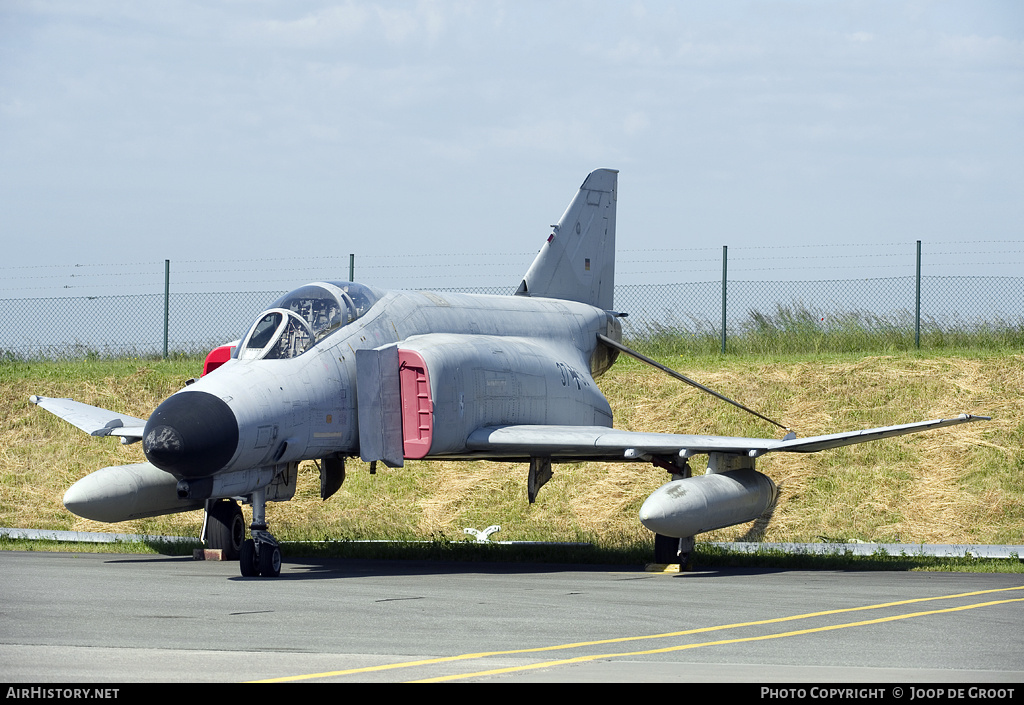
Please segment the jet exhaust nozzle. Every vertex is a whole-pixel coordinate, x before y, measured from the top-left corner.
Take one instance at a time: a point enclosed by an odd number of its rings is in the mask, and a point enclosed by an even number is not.
[[[652,532],[673,537],[687,537],[712,530],[755,520],[773,505],[777,498],[778,488],[770,478],[752,469],[740,470],[710,474],[673,481],[661,486],[644,501],[639,514],[640,522]]]

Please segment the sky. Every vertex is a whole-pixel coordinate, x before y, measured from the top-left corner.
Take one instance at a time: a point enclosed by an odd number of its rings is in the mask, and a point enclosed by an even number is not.
[[[164,260],[171,260],[175,287],[282,291],[314,278],[348,279],[349,253],[356,254],[356,280],[388,287],[515,285],[588,172],[603,167],[619,169],[617,282],[621,284],[719,278],[724,245],[733,275],[807,280],[913,275],[916,241],[921,240],[926,274],[949,276],[1020,276],[1024,254],[1024,4],[1016,0],[656,1],[549,0],[275,1],[2,0],[0,9],[0,298],[163,290]]]

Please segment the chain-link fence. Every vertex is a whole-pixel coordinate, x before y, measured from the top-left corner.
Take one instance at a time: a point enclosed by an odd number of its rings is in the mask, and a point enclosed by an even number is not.
[[[912,276],[885,279],[796,282],[761,281],[703,282],[616,286],[615,309],[628,314],[623,320],[624,335],[629,340],[646,343],[663,336],[718,341],[721,337],[724,310],[726,347],[742,353],[745,348],[737,342],[757,336],[775,339],[802,335],[808,342],[787,349],[820,349],[823,340],[838,337],[848,339],[847,349],[858,349],[858,335],[870,347],[881,334],[884,346],[903,347],[917,344],[916,333],[921,332],[921,346],[944,344],[963,334],[1024,336],[1024,277],[921,277],[919,313],[917,302],[918,279]],[[89,356],[160,356],[165,348],[172,353],[200,353],[241,336],[259,313],[285,291],[228,293],[184,293],[97,297],[0,300],[0,355],[9,359],[71,359]],[[445,288],[465,293],[512,294],[508,287]]]
[[[624,335],[634,340],[650,343],[660,338],[685,338],[697,349],[735,352],[758,351],[860,351],[958,345],[991,345],[1024,340],[1024,278],[968,277],[908,277],[876,279],[797,282],[755,281],[706,282],[657,286],[629,286],[616,289],[616,306],[630,315],[623,321]]]
[[[9,358],[71,359],[93,355],[104,357],[123,356],[160,356],[164,351],[165,307],[167,327],[166,349],[172,353],[204,353],[217,346],[238,338],[264,309],[285,292],[190,293],[138,295],[40,299],[0,299],[0,353]]]

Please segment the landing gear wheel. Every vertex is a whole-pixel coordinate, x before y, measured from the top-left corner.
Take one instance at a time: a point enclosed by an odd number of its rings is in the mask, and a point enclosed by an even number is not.
[[[256,577],[260,575],[260,566],[255,544],[251,538],[243,542],[240,552],[240,571],[242,576],[247,577]]]
[[[692,567],[690,563],[691,557],[691,553],[680,553],[678,558],[679,570],[680,573],[685,572],[692,570]]]
[[[276,577],[280,575],[282,561],[280,549],[276,545],[263,544],[259,553],[259,569],[261,574],[265,577]]]
[[[280,575],[282,563],[281,552],[276,539],[267,530],[265,514],[266,503],[265,488],[261,488],[253,492],[251,499],[253,510],[253,520],[250,526],[250,534],[252,538],[245,540],[241,547],[240,570],[242,576],[249,577],[261,575],[265,577],[276,577]]]
[[[246,527],[241,508],[235,501],[228,499],[223,499],[214,503],[209,509],[207,519],[206,541],[208,546],[213,549],[221,549],[225,560],[235,560],[239,559],[246,532]]]
[[[659,534],[655,534],[655,563],[660,564],[672,564],[679,563],[679,538],[667,536]]]

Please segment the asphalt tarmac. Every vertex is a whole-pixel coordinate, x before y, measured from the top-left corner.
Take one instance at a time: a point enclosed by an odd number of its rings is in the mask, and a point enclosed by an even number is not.
[[[646,573],[639,568],[393,561],[287,559],[279,579],[241,578],[236,563],[201,562],[175,557],[0,551],[0,682],[25,684],[186,683],[279,680],[287,682],[708,682],[762,684],[886,684],[886,696],[910,700],[916,684],[940,684],[967,689],[988,684],[992,696],[1024,697],[1024,649],[1024,578],[1018,574],[803,571],[728,569],[675,574]]]

